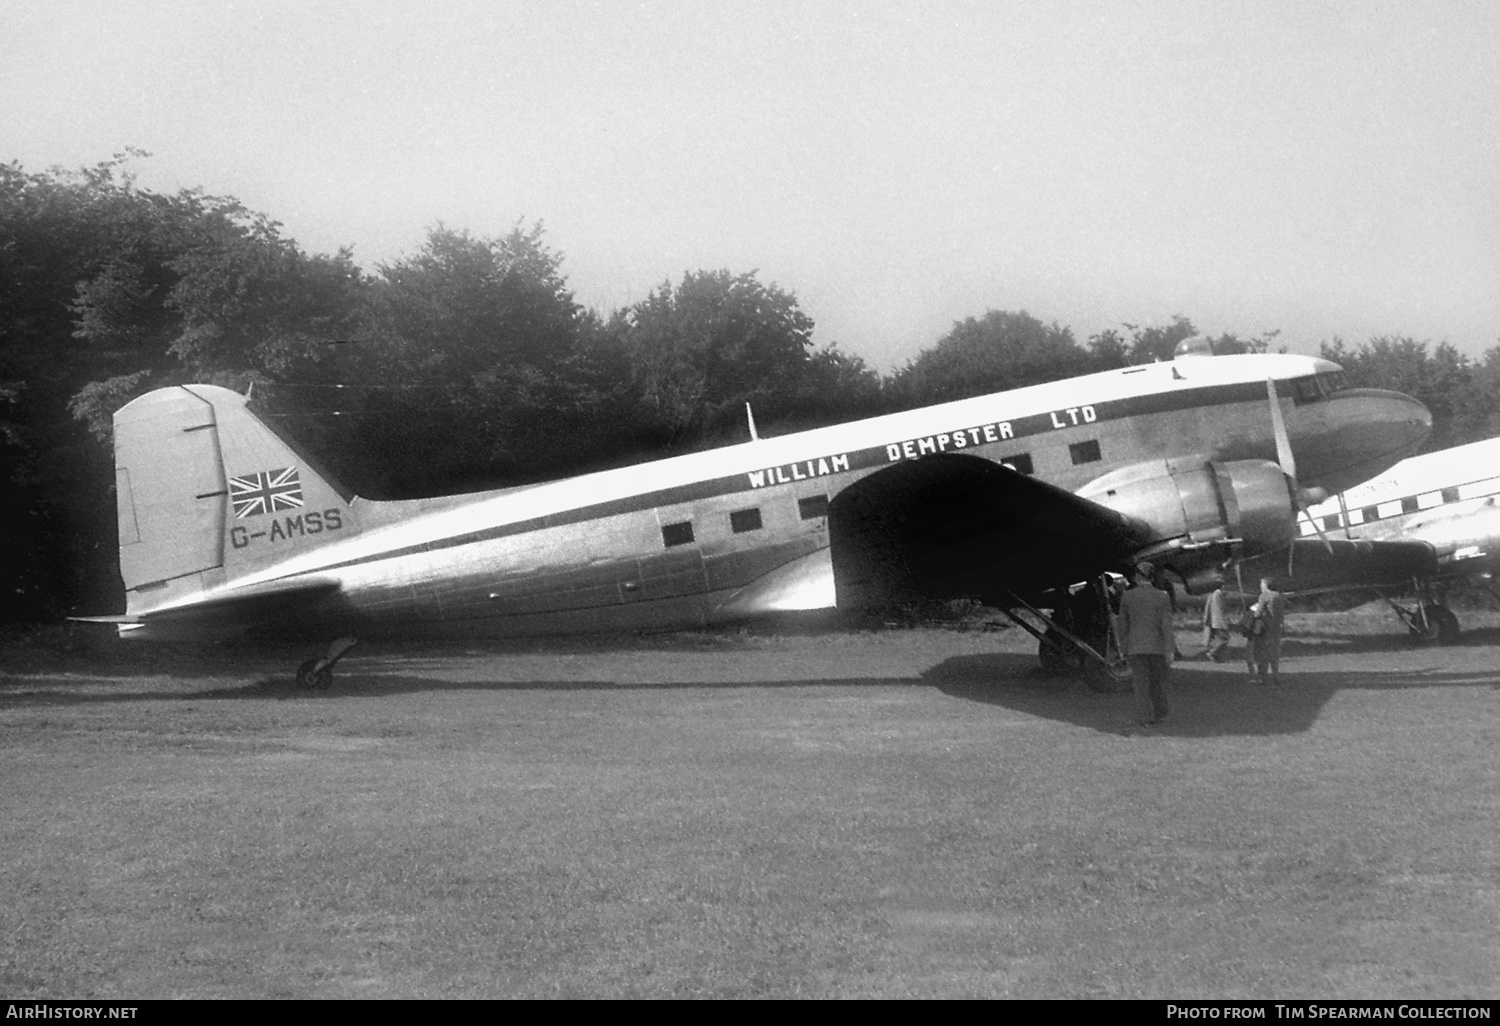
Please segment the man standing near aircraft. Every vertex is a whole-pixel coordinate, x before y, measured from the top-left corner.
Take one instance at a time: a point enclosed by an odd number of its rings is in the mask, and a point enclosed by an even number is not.
[[[1204,658],[1214,662],[1219,662],[1223,651],[1227,646],[1230,638],[1230,623],[1225,606],[1224,581],[1222,577],[1216,579],[1216,587],[1207,600],[1204,611],[1203,624],[1205,635],[1205,647]]]
[[[1247,657],[1253,682],[1263,685],[1267,683],[1267,670],[1269,666],[1271,676],[1269,682],[1279,686],[1279,660],[1285,612],[1285,598],[1273,589],[1273,579],[1264,576],[1260,581],[1261,591],[1256,602],[1251,608],[1255,618],[1250,638]]]
[[[1148,561],[1136,565],[1135,586],[1121,597],[1118,630],[1121,647],[1129,662],[1136,700],[1138,721],[1144,726],[1156,724],[1168,714],[1169,707],[1165,692],[1165,681],[1169,658],[1174,650],[1174,636],[1170,598],[1166,593],[1152,586],[1155,569]]]

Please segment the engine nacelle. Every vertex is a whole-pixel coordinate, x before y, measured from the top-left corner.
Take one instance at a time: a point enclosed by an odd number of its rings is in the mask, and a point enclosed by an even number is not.
[[[1274,461],[1248,460],[1223,463],[1187,458],[1174,460],[1154,460],[1123,468],[1093,481],[1076,494],[1148,524],[1152,527],[1151,543],[1141,555],[1172,556],[1169,561],[1182,572],[1195,563],[1223,560],[1232,554],[1249,556],[1285,547],[1296,536],[1298,511],[1294,501],[1292,483]],[[1205,558],[1186,558],[1196,552]]]

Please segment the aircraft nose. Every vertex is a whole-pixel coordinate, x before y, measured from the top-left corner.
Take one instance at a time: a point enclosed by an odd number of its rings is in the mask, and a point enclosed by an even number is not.
[[[1413,423],[1419,426],[1420,433],[1413,446],[1413,450],[1421,445],[1431,430],[1433,421],[1431,411],[1423,404],[1410,396],[1402,396],[1416,409]]]
[[[1431,431],[1432,416],[1426,405],[1403,393],[1381,389],[1350,389],[1333,395],[1326,431],[1320,432],[1314,450],[1315,472],[1311,466],[1301,475],[1310,483],[1316,483],[1334,493],[1375,476],[1402,460],[1416,453]]]
[[[1415,454],[1431,432],[1432,424],[1432,414],[1426,406],[1415,398],[1399,392],[1379,390],[1368,390],[1378,394],[1376,401],[1385,403],[1380,419],[1387,425],[1386,430],[1400,455],[1398,461]]]

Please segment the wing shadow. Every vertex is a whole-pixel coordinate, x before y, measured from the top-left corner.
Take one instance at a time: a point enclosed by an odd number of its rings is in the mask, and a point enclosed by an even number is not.
[[[1152,734],[1187,738],[1294,734],[1310,729],[1331,697],[1340,690],[1400,689],[1463,686],[1500,688],[1500,674],[1435,671],[1301,672],[1284,666],[1280,688],[1253,684],[1238,663],[1205,665],[1179,661],[1169,673],[1168,696],[1173,712]],[[923,674],[924,680],[950,696],[1056,720],[1107,733],[1130,736],[1141,732],[1134,724],[1133,693],[1100,694],[1043,673],[1030,655],[958,655],[944,660]]]

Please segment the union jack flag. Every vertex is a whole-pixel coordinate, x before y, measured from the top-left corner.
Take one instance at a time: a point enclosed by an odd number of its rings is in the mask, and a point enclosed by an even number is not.
[[[263,472],[244,477],[231,477],[229,481],[230,497],[235,518],[241,518],[286,509],[300,508],[304,503],[297,468],[286,468]]]

